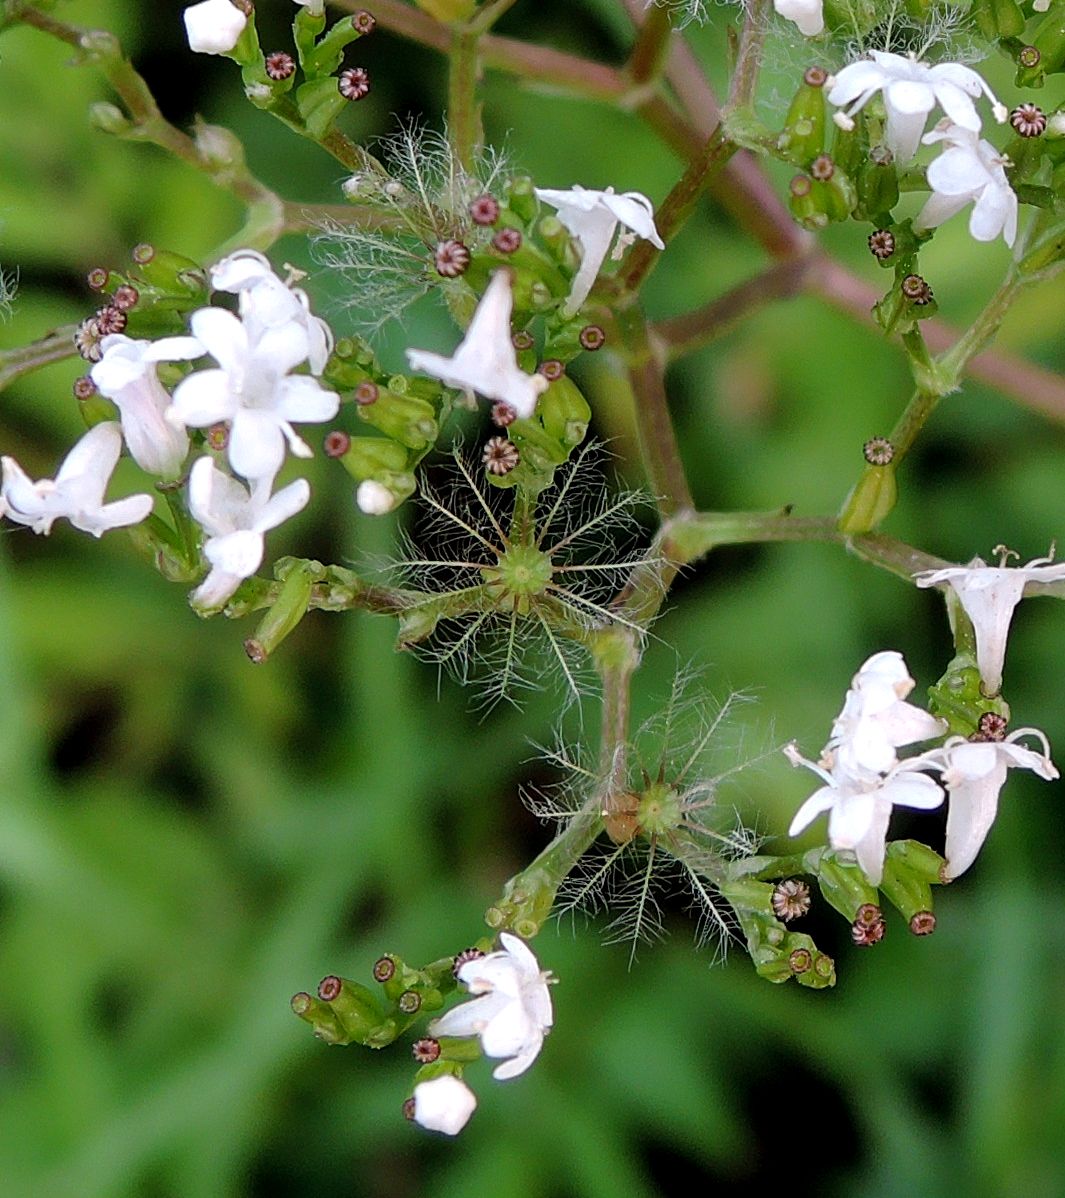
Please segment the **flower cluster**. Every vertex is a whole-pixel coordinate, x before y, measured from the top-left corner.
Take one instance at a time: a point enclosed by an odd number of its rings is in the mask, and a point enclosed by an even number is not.
[[[485,955],[473,955],[458,966],[457,977],[475,997],[429,1023],[430,1037],[479,1038],[483,1055],[504,1061],[492,1071],[497,1081],[517,1077],[532,1065],[554,1020],[549,986],[554,980],[549,972],[541,971],[538,960],[522,939],[504,931],[500,934],[501,950]],[[454,1136],[464,1127],[476,1106],[476,1098],[467,1085],[452,1073],[445,1073],[417,1084],[414,1089],[412,1119],[423,1127]]]
[[[1000,791],[1010,767],[1028,768],[1046,780],[1057,778],[1045,736],[1035,729],[1022,729],[1005,738],[1000,732],[977,733],[975,738],[949,737],[941,746],[900,761],[896,748],[941,736],[947,725],[905,700],[915,684],[900,653],[886,650],[868,659],[854,677],[842,711],[818,763],[804,758],[793,743],[784,748],[790,762],[813,770],[825,783],[801,805],[789,828],[789,835],[799,835],[820,813],[829,812],[828,837],[832,848],[851,853],[870,882],[878,886],[883,874],[888,826],[893,805],[934,810],[949,794],[944,879],[956,878],[972,864],[994,820]],[[1042,754],[1017,744],[1018,738],[1029,735],[1039,739]],[[942,787],[927,775],[930,770],[940,772]]]
[[[340,398],[318,382],[333,341],[326,325],[310,313],[306,295],[282,282],[262,255],[246,249],[222,260],[210,271],[213,289],[237,294],[240,315],[214,306],[197,309],[190,317],[191,336],[166,337],[153,342],[113,333],[100,340],[100,357],[89,373],[94,388],[117,408],[121,421],[95,425],[75,446],[54,478],[33,483],[13,458],[4,457],[0,514],[47,534],[57,518],[68,518],[74,526],[99,536],[108,529],[140,523],[152,512],[152,499],[146,493],[106,505],[102,499],[124,443],[143,471],[169,481],[181,476],[190,448],[189,429],[213,429],[225,444],[230,467],[245,483],[220,470],[211,454],[197,459],[189,473],[189,510],[204,532],[203,552],[211,568],[207,580],[192,594],[193,605],[208,611],[223,605],[242,581],[256,572],[264,554],[263,534],[304,507],[311,493],[303,479],[270,496],[287,447],[298,457],[312,454],[291,422],[321,422],[336,415]],[[218,366],[192,370],[177,384],[171,397],[157,375],[159,363],[197,360],[211,356]],[[293,373],[306,364],[310,373]]]
[[[899,167],[912,161],[920,144],[943,144],[943,153],[928,169],[927,180],[933,193],[914,224],[919,228],[934,228],[970,203],[975,203],[969,229],[975,240],[992,241],[1001,233],[1008,245],[1013,245],[1017,222],[1017,198],[1004,173],[1005,160],[991,144],[979,138],[982,123],[973,100],[983,94],[991,101],[996,122],[1005,123],[1008,113],[979,74],[967,66],[949,62],[930,65],[915,58],[873,49],[869,58],[853,62],[838,72],[828,93],[828,101],[839,109],[833,117],[838,127],[848,131],[854,128],[854,116],[879,94],[886,110],[885,142]],[[938,104],[946,115],[931,133],[924,135],[929,115]]]

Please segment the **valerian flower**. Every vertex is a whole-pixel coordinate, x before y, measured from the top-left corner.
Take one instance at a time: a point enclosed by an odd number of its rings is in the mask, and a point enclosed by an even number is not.
[[[274,271],[266,257],[257,251],[247,249],[237,251],[216,263],[210,270],[212,288],[239,295],[240,315],[251,340],[256,341],[268,330],[292,322],[300,326],[308,336],[308,368],[316,376],[321,374],[332,348],[332,333],[325,322],[311,314],[306,293],[285,283]]]
[[[923,757],[900,762],[883,775],[866,771],[852,773],[838,767],[831,771],[801,756],[793,743],[783,750],[793,765],[802,765],[816,773],[825,783],[803,803],[789,827],[789,836],[799,835],[820,813],[829,812],[829,842],[834,850],[849,850],[872,885],[878,885],[882,878],[886,846],[886,838],[892,807],[896,805],[925,810],[940,806],[945,795],[941,787],[920,770],[932,767]]]
[[[867,659],[853,679],[842,711],[833,724],[831,737],[826,748],[835,764],[851,774],[866,771],[880,773],[891,769],[897,762],[895,748],[940,736],[946,729],[946,724],[918,707],[903,701],[916,685],[901,654],[895,651],[883,651]]]
[[[975,859],[997,815],[998,798],[1009,768],[1027,768],[1045,780],[1056,780],[1060,775],[1051,760],[1049,745],[1043,733],[1033,728],[1022,728],[1001,741],[970,741],[960,737],[951,737],[939,748],[925,756],[938,762],[949,797],[946,833],[944,878],[953,880],[967,870]],[[1044,751],[1040,753],[1014,742],[1026,735],[1039,738]]]
[[[148,494],[138,494],[107,504],[103,502],[104,494],[121,452],[122,436],[118,422],[106,422],[94,426],[74,446],[61,465],[55,478],[32,482],[15,459],[6,456],[1,459],[3,476],[0,491],[0,513],[17,523],[30,526],[36,534],[49,534],[55,519],[67,518],[74,527],[98,537],[110,529],[140,523],[152,511],[153,501]]]
[[[886,143],[900,165],[908,163],[915,155],[930,112],[938,103],[954,124],[976,133],[982,126],[972,98],[984,94],[992,101],[996,121],[1005,122],[1008,114],[979,74],[970,68],[956,63],[943,63],[931,66],[912,58],[884,51],[872,50],[871,61],[863,59],[844,67],[835,77],[828,99],[833,105],[851,107],[835,114],[834,121],[844,129],[853,128],[853,116],[878,92],[882,92],[887,115]]]
[[[978,556],[967,565],[917,573],[913,578],[919,588],[949,583],[973,626],[976,639],[978,665],[984,690],[990,696],[998,694],[1002,683],[1002,673],[1008,633],[1014,610],[1021,599],[1026,583],[1047,583],[1065,579],[1065,562],[1054,563],[1052,556],[1034,559],[1022,567],[1009,568],[1004,563],[1009,552],[1000,546],[995,549],[1002,554],[999,566],[989,566]]]
[[[552,1004],[548,987],[552,979],[550,973],[541,971],[536,957],[522,940],[508,932],[501,932],[502,950],[466,962],[459,967],[458,976],[475,998],[452,1009],[429,1025],[429,1035],[436,1037],[480,1037],[483,1052],[491,1058],[507,1058],[492,1074],[497,1080],[505,1080],[522,1074],[534,1061],[553,1022]]]
[[[420,1083],[414,1087],[412,1120],[424,1128],[453,1136],[458,1134],[465,1126],[477,1105],[476,1096],[464,1082],[452,1074],[444,1074]]]
[[[195,52],[217,55],[227,54],[235,47],[247,23],[247,16],[228,0],[202,0],[202,2],[188,7],[184,10],[183,17],[190,49]]]
[[[296,456],[311,457],[312,451],[293,429],[291,421],[320,422],[334,418],[339,406],[339,397],[310,376],[289,373],[308,358],[311,348],[305,327],[293,321],[265,329],[254,339],[237,315],[219,308],[204,308],[193,313],[190,322],[191,332],[220,367],[197,371],[177,385],[166,419],[193,427],[208,427],[222,421],[231,421],[228,449],[229,461],[235,471],[250,480],[275,477],[284,459],[285,441]]]
[[[122,334],[111,334],[101,341],[102,358],[90,370],[91,377],[99,392],[114,402],[120,412],[122,431],[129,452],[138,465],[148,473],[166,478],[173,478],[179,473],[188,451],[188,438],[184,426],[176,426],[163,417],[172,399],[157,377],[156,364],[161,361],[186,360],[202,357],[203,348],[196,339],[189,337],[170,337],[156,341],[134,340]]]
[[[258,480],[249,489],[217,468],[211,457],[201,457],[191,468],[188,491],[190,512],[208,535],[203,551],[212,568],[204,582],[192,593],[192,606],[205,611],[216,610],[228,600],[243,580],[252,576],[261,563],[264,552],[264,534],[302,510],[310,499],[310,488],[306,480],[298,479],[271,496],[273,476]]]
[[[774,0],[774,8],[779,15],[794,22],[801,33],[805,36],[815,36],[821,33],[824,27],[823,8],[823,0]]]
[[[473,315],[463,339],[451,357],[424,350],[407,349],[407,357],[411,368],[437,378],[449,386],[465,389],[507,404],[521,418],[530,417],[535,410],[538,398],[548,385],[548,380],[540,373],[528,375],[519,368],[512,340],[510,321],[513,303],[509,271],[500,270],[495,272]]]
[[[944,222],[970,203],[974,204],[969,223],[970,234],[978,241],[991,241],[1001,234],[1007,246],[1012,246],[1016,237],[1018,217],[1018,199],[1005,174],[1004,165],[1007,161],[993,145],[962,126],[943,121],[922,139],[925,144],[946,142],[946,147],[927,169],[927,181],[933,192],[914,222],[915,228],[933,228]]]
[[[581,264],[574,278],[563,310],[568,316],[576,313],[587,298],[609,250],[619,223],[641,238],[649,240],[660,250],[665,248],[654,222],[652,202],[640,192],[615,194],[612,187],[604,191],[588,190],[576,185],[570,190],[535,189],[537,197],[556,209],[559,220],[581,244]]]

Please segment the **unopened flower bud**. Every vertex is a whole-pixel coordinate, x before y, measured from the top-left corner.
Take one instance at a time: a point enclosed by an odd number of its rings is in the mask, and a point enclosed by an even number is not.
[[[375,980],[380,983],[384,983],[390,980],[394,975],[396,971],[396,965],[395,960],[391,957],[386,955],[379,958],[373,965],[372,973]]]
[[[773,911],[781,921],[788,922],[804,915],[809,911],[811,902],[809,885],[799,879],[786,879],[777,883],[773,890],[771,900]]]
[[[121,284],[115,291],[112,297],[112,306],[123,312],[127,312],[137,305],[140,297],[139,291],[134,286],[127,284]]]
[[[377,402],[379,395],[379,389],[376,384],[368,380],[364,380],[357,385],[354,392],[354,397],[357,404],[361,406],[367,406]]]
[[[275,51],[265,56],[264,65],[266,73],[274,81],[283,81],[291,77],[295,73],[296,65],[292,56],[283,51]]]
[[[359,33],[364,36],[372,33],[376,25],[376,18],[369,12],[365,10],[358,10],[353,14],[351,19],[354,29]]]
[[[794,974],[801,974],[807,972],[811,967],[813,963],[812,955],[809,950],[803,948],[799,948],[792,951],[789,955],[788,961],[789,967]]]
[[[353,102],[358,101],[365,97],[370,92],[370,84],[368,72],[363,67],[354,67],[343,70],[338,78],[337,86],[341,95],[346,99]]]
[[[410,1015],[416,1013],[420,1008],[422,1004],[422,997],[416,990],[406,990],[398,997],[397,1004],[401,1012]]]
[[[522,245],[522,235],[519,230],[509,227],[505,227],[497,232],[493,238],[491,244],[499,252],[505,254],[514,253]]]
[[[437,245],[434,256],[434,265],[437,273],[446,278],[456,278],[462,274],[468,269],[470,262],[470,251],[461,241],[450,239],[442,242]]]
[[[382,515],[392,511],[396,504],[395,498],[389,489],[377,481],[370,479],[360,483],[356,493],[356,503],[361,511],[370,515]]]
[[[562,362],[557,359],[547,359],[540,363],[537,369],[539,373],[552,382],[561,378],[565,372],[565,368]]]
[[[1047,118],[1042,109],[1032,103],[1024,103],[1014,108],[1010,114],[1010,123],[1014,129],[1021,137],[1030,138],[1039,137],[1045,132],[1047,125]]]
[[[331,430],[325,437],[323,443],[323,451],[327,457],[334,458],[342,457],[349,449],[351,441],[350,435],[342,430]]]
[[[911,919],[909,924],[911,933],[917,936],[924,936],[932,934],[935,930],[936,926],[936,918],[933,912],[929,911],[923,911],[915,914]]]
[[[875,437],[866,441],[863,446],[863,454],[867,462],[872,465],[884,466],[890,463],[894,456],[894,446],[888,439],[881,437]]]
[[[479,226],[491,226],[497,220],[500,210],[500,205],[494,197],[488,194],[483,194],[472,201],[469,206],[469,214],[474,223]]]
[[[520,454],[517,447],[505,437],[495,436],[486,443],[482,457],[482,462],[489,473],[498,476],[503,476],[510,473],[520,462]]]
[[[97,387],[89,375],[83,375],[74,380],[72,387],[73,393],[76,399],[80,401],[84,401],[90,398],[97,393]]]
[[[205,433],[206,444],[209,448],[217,452],[223,452],[228,448],[230,431],[230,422],[222,421],[208,427]]]
[[[125,330],[128,318],[124,312],[111,304],[98,310],[96,317],[97,326],[102,336],[121,333]]]

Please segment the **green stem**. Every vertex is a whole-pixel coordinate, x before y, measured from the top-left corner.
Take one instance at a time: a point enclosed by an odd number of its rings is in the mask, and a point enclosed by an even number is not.
[[[478,59],[479,35],[466,29],[455,31],[449,56],[450,62],[448,84],[448,134],[457,161],[468,174],[472,174],[475,158],[482,139],[480,116],[476,98],[477,81],[479,66]]]
[[[767,27],[767,0],[749,0],[740,37],[736,66],[732,76],[726,108],[730,110],[751,105],[753,101],[763,55],[762,51]]]
[[[76,352],[73,339],[78,325],[66,325],[50,333],[45,337],[28,345],[0,351],[0,392],[24,375],[42,367],[74,356]]]
[[[625,358],[633,399],[634,415],[644,467],[661,512],[665,515],[693,507],[693,503],[667,402],[663,366],[652,345],[646,320],[638,308],[632,307],[619,314],[620,342],[625,346]]]
[[[660,5],[651,5],[637,29],[637,34],[626,67],[627,72],[634,85],[643,85],[657,79],[663,70],[670,51],[672,30],[668,10]]]

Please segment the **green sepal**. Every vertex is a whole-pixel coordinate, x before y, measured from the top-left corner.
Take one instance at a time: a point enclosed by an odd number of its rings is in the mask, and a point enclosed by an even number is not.
[[[131,526],[126,530],[134,546],[153,566],[163,578],[173,582],[190,583],[196,581],[202,574],[201,562],[191,560],[177,533],[160,517],[153,512],[140,524]]]
[[[368,987],[342,977],[340,993],[326,1004],[335,1016],[351,1042],[367,1044],[385,1021],[385,1013],[382,1009],[375,994]]]
[[[156,302],[161,301],[165,297],[179,301],[193,300],[205,302],[209,288],[207,276],[204,270],[190,258],[172,251],[155,249],[149,261],[142,262],[135,260],[129,272],[129,281],[143,292],[138,307],[145,301],[145,288],[155,293]]]
[[[897,488],[895,466],[890,464],[882,466],[867,464],[857,482],[845,501],[838,519],[838,529],[846,534],[859,534],[872,531],[891,513],[897,501]]]
[[[899,201],[899,187],[898,176],[894,161],[885,157],[880,161],[869,158],[863,163],[857,177],[858,196],[857,217],[873,221],[882,228],[890,224],[890,214]],[[900,251],[896,245],[896,254]]]
[[[574,244],[574,240],[569,231],[556,215],[550,214],[541,217],[535,226],[538,239],[555,262],[564,268],[567,272],[574,273],[580,268],[580,255]]]
[[[341,18],[317,42],[314,47],[302,56],[301,65],[307,77],[312,78],[335,73],[343,60],[344,48],[364,35],[354,25],[354,15]]]
[[[814,871],[822,894],[828,903],[849,921],[853,922],[859,909],[866,904],[879,906],[877,891],[867,879],[859,866],[855,863],[841,861],[834,852],[822,852],[815,850],[819,854]]]
[[[824,151],[826,124],[826,105],[823,86],[814,86],[806,82],[804,78],[794,96],[789,107],[784,126],[777,138],[777,149],[790,161],[805,168]]]
[[[294,94],[296,103],[306,131],[311,138],[319,140],[326,135],[340,113],[351,102],[339,92],[338,80],[334,75],[309,80],[296,87]]]
[[[247,21],[232,51],[225,55],[243,68],[262,62],[263,56],[255,20],[254,7],[248,4]]]
[[[932,714],[948,722],[947,735],[972,736],[977,730],[980,717],[989,713],[1001,715],[1008,721],[1010,714],[1009,704],[999,695],[990,700],[981,691],[981,680],[974,649],[960,647],[956,655],[949,663],[942,677],[928,689],[929,710]]]
[[[376,402],[356,407],[359,419],[373,426],[390,438],[411,449],[422,449],[434,443],[439,435],[439,427],[436,417],[436,410],[428,401],[414,396],[400,395],[387,388],[379,387]]]
[[[548,870],[534,865],[509,880],[506,884],[501,899],[484,913],[485,923],[494,930],[510,930],[524,939],[534,938],[551,913],[560,879]]]
[[[1018,274],[1032,278],[1057,265],[1065,256],[1065,223],[1055,227],[1034,246],[1018,264]]]
[[[910,869],[904,859],[888,854],[885,858],[883,877],[880,883],[880,889],[884,896],[904,917],[908,922],[919,913],[932,912],[933,902],[930,885],[927,879]]]
[[[293,36],[299,61],[302,68],[306,58],[313,55],[316,42],[325,29],[326,17],[324,10],[317,14],[311,12],[307,6],[301,4],[293,18]]]
[[[944,884],[943,871],[946,863],[944,858],[928,846],[918,841],[908,839],[888,843],[886,860],[894,861],[899,868],[905,868],[909,874],[932,885]]]
[[[352,437],[347,451],[337,459],[357,482],[373,479],[386,472],[403,472],[409,467],[409,455],[407,450],[397,442],[385,437],[368,436],[364,437]]]

